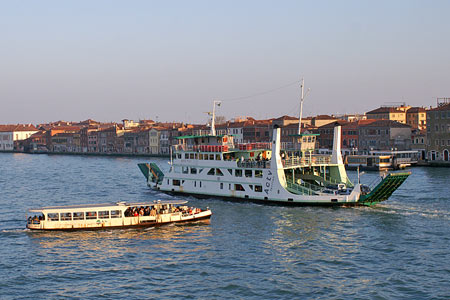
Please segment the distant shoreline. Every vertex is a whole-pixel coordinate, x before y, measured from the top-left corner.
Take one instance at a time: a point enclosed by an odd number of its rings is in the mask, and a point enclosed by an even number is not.
[[[115,157],[149,157],[166,158],[170,158],[170,155],[162,154],[140,154],[118,153],[95,153],[87,152],[89,153],[77,152],[29,152],[19,151],[9,150],[5,151],[1,150],[0,153],[10,153],[21,154],[40,155],[44,154],[49,155],[63,155],[86,156],[92,156]]]

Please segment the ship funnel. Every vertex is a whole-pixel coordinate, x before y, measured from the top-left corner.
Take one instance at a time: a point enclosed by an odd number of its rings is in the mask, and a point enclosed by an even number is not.
[[[281,130],[278,125],[275,125],[273,130],[272,147],[272,154],[271,163],[273,166],[277,166],[277,169],[282,168],[283,168],[282,165],[280,153],[281,148],[280,143]]]
[[[331,160],[332,165],[333,164],[343,164],[343,161],[341,151],[341,126],[338,125],[334,127],[334,131],[333,148]]]

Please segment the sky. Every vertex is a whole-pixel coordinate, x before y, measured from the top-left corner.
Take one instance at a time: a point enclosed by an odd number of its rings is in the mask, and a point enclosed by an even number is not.
[[[36,124],[60,120],[79,121],[91,118],[98,121],[111,121],[149,119],[160,121],[179,121],[191,123],[205,123],[214,99],[223,101],[216,113],[229,119],[240,116],[249,116],[260,119],[299,114],[300,80],[305,78],[305,87],[311,89],[304,101],[303,115],[361,113],[400,101],[413,106],[436,106],[436,97],[450,97],[450,1],[344,1],[231,1],[122,1],[104,0],[0,1],[0,124],[31,123]]]

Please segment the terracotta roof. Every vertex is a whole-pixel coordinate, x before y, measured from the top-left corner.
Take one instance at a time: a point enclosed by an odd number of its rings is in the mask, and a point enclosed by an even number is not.
[[[410,128],[412,127],[406,124],[405,124],[390,120],[374,120],[374,121],[367,124],[361,125],[359,126],[364,127],[386,127],[405,128]]]
[[[404,113],[404,111],[397,109],[399,108],[393,107],[382,107],[378,108],[368,112],[365,113],[368,114],[372,114],[389,113]]]
[[[318,115],[314,117],[313,118],[313,119],[318,120],[327,120],[331,119],[335,120],[336,118],[332,116],[326,115]]]
[[[438,107],[431,109],[429,110],[432,111],[445,111],[450,110],[450,103],[448,103],[443,105],[442,105]]]
[[[38,131],[38,129],[34,126],[30,124],[18,124],[16,125],[0,125],[0,132],[10,132],[27,131]]]
[[[281,120],[298,120],[298,118],[285,115],[284,116],[274,119],[274,121]]]
[[[426,112],[426,109],[422,107],[412,107],[406,111],[408,112],[406,113],[413,113]]]
[[[335,121],[321,126],[317,128],[320,128],[318,129],[325,128],[332,128],[336,126],[337,125],[344,126],[350,122],[347,121],[338,119],[338,120]]]

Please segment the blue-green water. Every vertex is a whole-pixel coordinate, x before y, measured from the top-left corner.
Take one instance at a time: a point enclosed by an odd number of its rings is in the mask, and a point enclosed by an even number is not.
[[[283,207],[187,197],[191,205],[211,208],[214,214],[209,225],[168,226],[145,230],[111,230],[92,232],[30,232],[25,229],[25,213],[28,208],[52,205],[78,204],[123,201],[131,202],[173,198],[168,195],[149,190],[136,164],[144,159],[12,154],[0,154],[0,299],[13,299],[161,299],[450,299],[450,169],[438,168],[414,168],[411,176],[390,199],[374,208]],[[361,178],[370,182],[378,173],[367,173]],[[167,166],[167,161],[156,159],[158,163]]]

